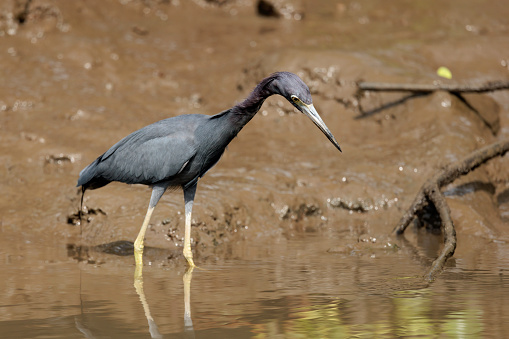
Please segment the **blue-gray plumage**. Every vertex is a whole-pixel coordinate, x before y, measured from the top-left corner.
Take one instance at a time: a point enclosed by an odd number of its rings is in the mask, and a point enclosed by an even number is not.
[[[157,203],[168,187],[182,187],[184,192],[186,217],[184,247],[184,254],[190,266],[194,267],[190,243],[191,213],[197,182],[205,173],[217,163],[229,143],[259,110],[266,98],[275,94],[281,95],[300,111],[308,116],[336,147],[341,152],[339,145],[314,108],[308,87],[297,75],[287,72],[277,72],[262,80],[244,101],[227,110],[212,116],[196,114],[183,115],[162,120],[134,132],[121,140],[81,171],[77,186],[81,186],[83,190],[100,188],[113,181],[117,181],[130,184],[143,184],[153,186],[152,195],[146,217],[135,243],[135,255],[137,266],[142,264],[143,241],[145,232],[153,210]]]

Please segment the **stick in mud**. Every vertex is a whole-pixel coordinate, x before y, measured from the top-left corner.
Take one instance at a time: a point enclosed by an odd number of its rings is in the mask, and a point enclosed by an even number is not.
[[[417,194],[411,206],[405,213],[393,231],[398,235],[403,234],[405,230],[422,209],[429,203],[433,204],[438,212],[441,220],[444,236],[444,247],[438,257],[432,264],[430,268],[424,276],[424,279],[430,282],[434,280],[438,274],[442,271],[446,261],[453,255],[456,248],[456,234],[453,222],[450,215],[450,209],[440,188],[452,182],[459,177],[472,171],[489,160],[497,156],[502,156],[509,151],[509,140],[502,140],[471,153],[467,156],[460,160],[448,165],[426,181]]]
[[[497,129],[480,114],[468,101],[463,95],[467,95],[470,93],[483,93],[509,89],[509,81],[505,80],[494,80],[481,83],[473,81],[469,81],[461,84],[457,83],[445,83],[441,81],[435,81],[431,84],[395,83],[371,82],[357,81],[357,90],[355,97],[359,103],[359,108],[362,114],[355,119],[365,118],[379,112],[384,109],[401,104],[410,99],[425,95],[428,95],[436,91],[446,91],[457,97],[462,101],[479,116],[484,123],[492,130],[493,135],[496,135]],[[379,92],[409,92],[412,94],[389,103],[386,103],[380,107],[367,112],[361,107],[360,100],[364,97],[365,93],[370,91]]]
[[[489,81],[489,82],[478,84],[451,84],[439,82],[432,84],[387,83],[375,82],[358,82],[358,88],[363,91],[406,91],[423,93],[437,91],[446,91],[456,93],[477,93],[488,92],[506,89],[509,89],[509,81]]]

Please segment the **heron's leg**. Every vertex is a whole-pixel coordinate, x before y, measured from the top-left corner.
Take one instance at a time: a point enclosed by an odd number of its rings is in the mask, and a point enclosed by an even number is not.
[[[154,209],[154,206],[149,206],[148,210],[146,214],[145,218],[139,233],[134,243],[134,254],[135,258],[136,266],[142,266],[142,258],[144,246],[143,241],[144,243],[144,238],[146,230],[150,220],[152,213]]]
[[[139,233],[134,243],[134,252],[136,265],[138,266],[142,265],[142,258],[144,245],[143,244],[146,231],[153,211],[159,200],[162,196],[168,186],[158,185],[153,186],[149,207],[147,211],[146,215]]]
[[[193,261],[193,256],[191,248],[191,220],[193,203],[197,185],[195,184],[188,188],[184,188],[185,210],[185,227],[184,246],[183,253],[190,267],[196,267]]]

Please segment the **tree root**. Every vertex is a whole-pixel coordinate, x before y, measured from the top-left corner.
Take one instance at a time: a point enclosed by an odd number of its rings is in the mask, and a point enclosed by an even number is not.
[[[450,210],[443,194],[440,189],[444,186],[452,182],[457,178],[470,172],[489,160],[497,156],[502,156],[509,151],[509,140],[502,140],[473,152],[464,158],[460,160],[448,165],[443,169],[439,171],[424,183],[410,207],[403,216],[393,231],[398,235],[402,234],[411,222],[428,203],[432,203],[438,212],[442,223],[444,238],[444,247],[438,257],[432,264],[430,268],[424,276],[424,279],[430,282],[434,280],[438,274],[442,271],[446,261],[453,255],[456,248],[456,232],[450,214]]]
[[[509,81],[505,80],[499,80],[495,81],[490,81],[482,83],[474,82],[464,84],[452,83],[444,83],[437,81],[432,84],[391,83],[373,82],[357,82],[357,91],[355,95],[361,115],[355,118],[360,119],[369,117],[386,109],[403,103],[410,99],[431,94],[436,91],[446,91],[460,99],[470,109],[477,114],[486,126],[491,130],[493,135],[496,135],[498,131],[498,121],[493,121],[477,110],[476,105],[471,103],[472,94],[476,94],[509,89]],[[379,107],[366,111],[362,108],[361,101],[367,91],[390,92],[409,92],[409,94],[392,102],[386,103]]]
[[[362,82],[358,83],[359,90],[366,91],[406,91],[422,93],[427,93],[440,90],[455,93],[478,93],[487,92],[505,89],[509,89],[509,81],[491,81],[480,84],[450,84],[438,82],[435,84],[404,84],[391,83],[369,82]]]

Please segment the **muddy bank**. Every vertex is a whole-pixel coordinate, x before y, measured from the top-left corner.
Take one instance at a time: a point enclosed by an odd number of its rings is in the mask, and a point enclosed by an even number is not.
[[[146,187],[115,184],[86,194],[85,205],[92,212],[81,230],[68,220],[78,209],[79,195],[75,185],[79,171],[123,136],[154,121],[185,113],[215,114],[245,97],[261,78],[278,69],[298,73],[312,89],[315,105],[345,151],[340,155],[306,118],[294,112],[282,98],[272,97],[232,144],[218,165],[200,181],[194,211],[193,242],[198,259],[250,256],[243,247],[251,242],[280,241],[314,232],[338,239],[339,248],[348,249],[366,243],[358,239],[378,239],[369,246],[384,246],[393,240],[389,233],[427,176],[451,161],[497,139],[507,137],[509,94],[505,91],[482,95],[476,110],[487,113],[501,128],[491,128],[464,102],[446,92],[402,100],[407,94],[372,94],[360,99],[355,95],[357,80],[420,83],[443,81],[434,73],[439,66],[448,66],[457,82],[508,79],[507,9],[501,4],[450,2],[446,7],[436,0],[419,7],[399,0],[381,8],[376,2],[300,2],[304,16],[299,20],[258,16],[255,1],[229,1],[221,5],[195,1],[97,1],[77,2],[72,1],[5,1],[0,9],[0,66],[4,70],[0,90],[0,185],[3,197],[0,206],[1,232],[27,240],[44,240],[56,237],[64,244],[82,243],[92,246],[119,240],[134,240],[146,210],[150,193]],[[508,184],[507,159],[499,159],[454,183],[445,190],[459,235],[489,241],[507,239]],[[170,251],[181,248],[184,222],[182,193],[166,194],[155,211],[145,244]],[[456,255],[461,257],[470,249],[459,242]]]

